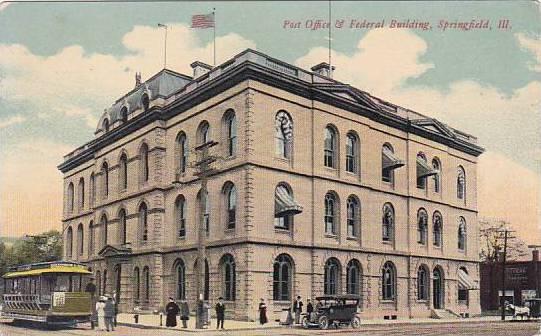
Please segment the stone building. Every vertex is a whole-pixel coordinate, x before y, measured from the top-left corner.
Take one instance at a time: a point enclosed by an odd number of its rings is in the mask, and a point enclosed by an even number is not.
[[[59,168],[64,175],[65,207],[63,215],[66,259],[88,263],[94,271],[101,292],[120,291],[120,310],[130,311],[136,306],[149,310],[161,309],[170,295],[195,302],[194,265],[197,256],[197,224],[203,222],[207,231],[206,296],[213,303],[219,295],[225,298],[229,318],[255,319],[260,298],[268,299],[272,319],[299,294],[304,298],[336,293],[357,293],[362,296],[362,317],[393,318],[426,317],[449,310],[472,315],[480,313],[479,292],[474,289],[479,278],[477,228],[476,162],[483,149],[476,144],[476,138],[426,116],[395,105],[328,77],[329,65],[322,63],[307,71],[250,49],[215,67],[194,61],[192,77],[165,69],[134,88],[104,111],[92,140],[67,155]],[[194,173],[194,147],[211,140],[220,143],[210,151],[219,158],[209,179],[207,195],[200,195],[200,180]]]

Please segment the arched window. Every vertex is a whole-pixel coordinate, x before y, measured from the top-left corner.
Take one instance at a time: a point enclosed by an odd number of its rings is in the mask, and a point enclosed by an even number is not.
[[[382,226],[382,237],[383,241],[390,242],[394,240],[394,227],[395,221],[394,208],[390,203],[386,203],[383,207]]]
[[[78,226],[77,233],[77,248],[78,254],[79,256],[83,255],[84,251],[84,232],[83,225],[81,222]]]
[[[104,132],[108,132],[109,130],[109,121],[106,117],[103,121],[102,127],[104,131]]]
[[[273,299],[276,301],[287,301],[291,300],[291,296],[293,271],[293,263],[291,259],[288,255],[282,254],[275,259],[273,269]]]
[[[67,258],[72,258],[73,244],[73,231],[71,225],[69,228],[68,226],[66,237],[66,254]]]
[[[418,243],[424,245],[427,243],[428,221],[428,215],[426,211],[426,210],[422,209],[422,208],[418,210],[417,217],[417,223],[418,239]]]
[[[293,123],[291,117],[287,112],[283,111],[279,111],[276,115],[275,120],[275,139],[276,153],[279,157],[287,159],[291,159],[291,157],[293,146]]]
[[[298,205],[294,200],[293,193],[291,187],[285,183],[281,183],[276,186],[275,191],[275,209],[274,211],[275,215],[274,222],[275,228],[282,230],[291,230],[294,222],[294,214],[290,211],[284,211],[289,210],[296,205]]]
[[[199,213],[199,220],[202,221],[205,231],[208,235],[210,228],[210,201],[208,193],[208,191],[204,193],[200,190],[198,194],[197,193],[197,198],[199,205],[198,210],[199,212],[201,208],[202,209],[204,210],[203,214]]]
[[[180,300],[182,300],[186,299],[186,268],[184,263],[183,260],[179,259],[176,264],[176,298]]]
[[[336,235],[338,231],[337,229],[338,225],[338,217],[337,210],[338,208],[337,199],[334,193],[329,192],[325,195],[324,204],[324,208],[325,214],[324,218],[325,226],[325,233],[327,234]]]
[[[237,143],[237,122],[234,110],[230,110],[226,112],[225,123],[227,135],[228,156],[232,156],[236,153]]]
[[[127,222],[126,213],[125,209],[121,209],[119,213],[119,236],[121,244],[124,245],[127,243]]]
[[[102,230],[102,247],[106,246],[108,243],[108,222],[107,217],[104,213],[101,217],[100,223]]]
[[[358,145],[358,139],[355,134],[351,132],[347,134],[346,147],[346,171],[353,173],[358,173],[358,154],[359,150]]]
[[[146,183],[149,179],[149,155],[148,150],[149,152],[148,146],[145,142],[141,147],[140,152],[140,179],[141,183]]]
[[[93,172],[92,172],[90,176],[90,206],[92,206],[93,207],[95,202],[96,194],[95,176]]]
[[[427,179],[426,175],[419,170],[423,167],[418,164],[416,165],[417,173],[416,171],[417,179],[417,188],[421,189],[425,189],[426,187],[426,179]],[[417,161],[421,161],[425,163],[424,166],[426,166],[426,160],[427,162],[426,156],[422,153],[418,153],[417,156]]]
[[[148,209],[146,203],[143,202],[139,207],[139,221],[140,233],[141,241],[145,244],[148,240]]]
[[[362,281],[361,267],[359,261],[353,258],[348,264],[346,274],[347,283],[346,294],[352,294],[361,295],[361,279]]]
[[[199,144],[204,144],[210,141],[210,127],[208,122],[204,121],[199,125],[198,132],[198,140]]]
[[[339,291],[340,283],[339,283],[341,276],[340,265],[339,261],[335,258],[331,258],[326,261],[324,272],[324,295],[336,295]]]
[[[119,186],[121,191],[127,189],[128,181],[127,162],[128,164],[127,156],[124,152],[120,157],[119,164]]]
[[[127,107],[123,106],[125,107],[122,107],[121,111],[120,115],[121,113],[121,120],[122,124],[126,123],[128,120],[128,112]]]
[[[144,111],[148,111],[150,102],[149,97],[147,93],[144,93],[142,96],[141,100],[143,108]]]
[[[140,271],[138,267],[135,267],[134,270],[134,300],[137,304],[140,300],[140,291],[141,287],[140,276]]]
[[[95,229],[93,221],[90,221],[89,226],[89,256],[93,255],[95,248]]]
[[[70,213],[73,212],[74,208],[74,186],[72,182],[70,182],[68,186],[68,192],[67,190],[68,196],[67,194],[68,206],[68,210]]]
[[[81,177],[79,181],[78,188],[78,199],[79,209],[83,209],[85,205],[85,185],[84,178]]]
[[[429,294],[428,285],[428,271],[425,266],[420,266],[417,273],[417,299],[420,300],[428,300],[428,292]]]
[[[457,170],[457,198],[460,199],[465,199],[466,195],[466,177],[464,168],[460,165]]]
[[[235,263],[234,258],[229,254],[227,254],[222,257],[221,264],[222,269],[223,289],[223,296],[226,301],[234,301],[236,298],[236,276]]]
[[[324,134],[324,166],[332,168],[336,168],[337,162],[337,135],[335,129],[330,126],[326,126]]]
[[[465,251],[466,243],[466,233],[467,235],[466,226],[466,222],[463,216],[459,218],[458,233],[458,249],[463,251],[464,249]]]
[[[178,237],[182,238],[186,236],[186,201],[183,195],[179,195],[176,200],[175,203],[175,207],[176,215],[175,213],[177,227]]]
[[[109,192],[109,170],[107,162],[104,162],[102,165],[101,171],[102,181],[102,190],[103,194],[102,196],[105,200],[108,196]]]
[[[436,247],[441,247],[442,245],[443,220],[441,213],[440,214],[437,210],[433,215],[433,245]]]
[[[148,266],[145,266],[143,269],[143,280],[144,284],[143,289],[143,298],[145,302],[148,302],[150,297],[150,274]]]
[[[204,270],[204,291],[203,296],[204,294],[204,300],[208,300],[209,298],[209,286],[210,282],[209,267],[208,261],[209,260],[205,259]],[[198,266],[198,262],[197,259],[194,265],[194,269],[196,269]]]
[[[440,161],[436,158],[435,157],[432,161],[432,165],[433,169],[436,173],[432,176],[434,187],[434,192],[439,193],[441,189],[441,185],[440,187],[441,181],[441,166]]]
[[[382,269],[382,300],[390,300],[394,301],[396,297],[396,272],[393,262],[387,261],[384,265]]]
[[[394,182],[394,170],[401,166],[405,164],[395,156],[393,147],[389,143],[385,143],[382,147],[382,181],[393,184]]]
[[[233,184],[229,183],[229,184],[225,186],[226,203],[227,215],[226,219],[227,225],[227,229],[234,229],[236,225],[236,218],[237,198],[236,189]]]
[[[177,146],[178,160],[178,172],[181,174],[185,173],[186,171],[188,160],[189,149],[188,148],[188,141],[186,136],[184,132],[180,132],[177,137],[176,146]]]
[[[459,303],[466,304],[470,303],[469,302],[469,289],[462,284],[460,280],[459,280],[458,287],[457,295]],[[458,278],[460,279],[461,278],[460,273],[462,273],[468,276],[468,272],[466,268],[464,267],[460,267],[458,273],[459,271],[459,275]]]
[[[347,231],[348,237],[359,237],[360,233],[360,229],[359,225],[360,221],[360,216],[359,203],[357,197],[353,196],[348,197],[347,202]]]

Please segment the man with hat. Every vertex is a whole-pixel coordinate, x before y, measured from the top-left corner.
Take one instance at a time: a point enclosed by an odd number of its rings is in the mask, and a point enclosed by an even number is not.
[[[96,313],[95,309],[96,303],[96,285],[92,282],[94,281],[94,277],[90,277],[88,282],[85,288],[85,292],[89,293],[91,298],[91,307],[92,315],[90,319],[91,326],[91,330],[95,328],[94,322],[95,322]]]
[[[216,329],[219,329],[221,324],[221,329],[224,329],[225,309],[225,305],[223,301],[223,297],[219,297],[218,299],[218,303],[216,304],[215,308],[217,319],[217,324]]]

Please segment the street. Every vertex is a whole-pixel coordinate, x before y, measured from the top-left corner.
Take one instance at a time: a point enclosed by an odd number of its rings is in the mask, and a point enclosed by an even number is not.
[[[360,330],[347,329],[331,330],[307,330],[295,328],[279,328],[262,331],[258,330],[234,330],[193,332],[193,334],[214,335],[240,335],[244,336],[263,335],[362,335],[380,336],[387,335],[413,336],[421,335],[425,336],[468,335],[528,336],[535,335],[539,330],[539,322],[473,322],[465,323],[442,323],[420,324],[395,324],[371,326],[367,325],[362,326]],[[11,323],[0,323],[0,336],[22,335],[26,336],[41,335],[108,335],[126,335],[135,336],[158,335],[179,335],[179,330],[151,329],[143,329],[119,326],[115,332],[107,333],[90,329],[86,326],[61,330],[46,330],[35,327],[31,328],[18,326]]]

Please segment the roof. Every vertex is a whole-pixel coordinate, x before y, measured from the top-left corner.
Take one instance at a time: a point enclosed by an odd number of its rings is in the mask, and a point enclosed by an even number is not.
[[[80,274],[92,274],[85,265],[79,263],[69,262],[50,262],[46,263],[40,263],[17,266],[9,272],[3,275],[3,278],[14,278],[31,276],[35,276],[48,273],[57,273]]]

